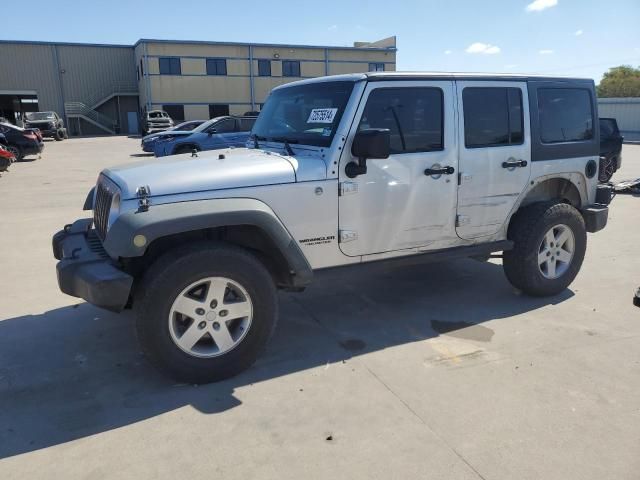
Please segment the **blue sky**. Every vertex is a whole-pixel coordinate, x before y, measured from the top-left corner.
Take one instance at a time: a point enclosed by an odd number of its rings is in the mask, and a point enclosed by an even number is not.
[[[2,18],[20,18],[29,21],[3,22],[2,39],[131,44],[140,38],[148,38],[333,45],[351,45],[355,40],[371,41],[394,35],[398,38],[398,70],[475,71],[549,73],[591,77],[598,81],[609,67],[624,64],[640,65],[640,0],[475,0],[339,1],[306,2],[302,0],[230,1],[157,0],[153,1],[52,1],[30,0],[28,10],[33,13],[25,17],[25,5],[20,2],[5,2]]]

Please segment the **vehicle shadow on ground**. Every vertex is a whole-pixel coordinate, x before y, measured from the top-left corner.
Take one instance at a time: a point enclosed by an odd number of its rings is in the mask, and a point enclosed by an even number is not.
[[[137,153],[135,154],[131,154],[128,156],[133,157],[152,157],[155,155],[152,153]]]
[[[316,281],[305,293],[282,293],[280,322],[268,349],[251,369],[227,381],[198,387],[176,384],[158,373],[148,364],[139,351],[134,337],[132,312],[116,315],[83,303],[46,312],[0,321],[0,458],[18,455],[129,425],[190,404],[204,414],[214,414],[242,405],[234,396],[234,389],[329,363],[340,362],[371,352],[424,340],[446,333],[452,335],[463,333],[466,340],[488,342],[494,331],[481,323],[502,319],[561,302],[574,295],[569,289],[554,298],[532,298],[517,294],[505,279],[500,264],[461,260],[446,263],[398,268],[379,265],[364,266],[355,270],[339,270],[317,275]]]

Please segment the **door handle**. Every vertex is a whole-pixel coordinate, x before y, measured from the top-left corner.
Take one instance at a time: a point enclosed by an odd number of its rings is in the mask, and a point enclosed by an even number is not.
[[[429,168],[425,169],[424,174],[428,176],[443,175],[450,175],[454,173],[455,169],[450,166],[446,166],[448,167],[443,167]]]
[[[509,158],[508,161],[503,162],[502,164],[502,168],[506,168],[508,169],[520,167],[526,167],[529,163],[525,160],[517,160],[513,158]]]

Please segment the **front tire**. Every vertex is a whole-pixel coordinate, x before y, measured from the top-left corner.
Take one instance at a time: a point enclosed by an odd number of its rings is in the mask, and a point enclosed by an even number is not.
[[[510,224],[508,237],[514,242],[514,248],[503,255],[503,268],[508,279],[515,287],[532,296],[551,296],[559,293],[568,287],[578,274],[583,261],[586,249],[586,230],[584,221],[579,211],[572,206],[564,203],[546,202],[531,205],[518,212]]]
[[[253,364],[273,333],[277,320],[278,305],[276,289],[271,275],[262,263],[250,253],[238,247],[208,242],[199,242],[180,247],[165,254],[154,263],[145,274],[136,296],[135,306],[137,313],[136,328],[139,341],[144,353],[159,370],[181,382],[197,384],[218,381],[234,376]]]
[[[14,157],[16,162],[20,161],[23,159],[23,155],[22,151],[19,146],[13,145],[9,145],[5,148],[10,152],[11,152]]]
[[[62,141],[64,138],[64,134],[59,130],[55,132],[54,137],[55,141]]]

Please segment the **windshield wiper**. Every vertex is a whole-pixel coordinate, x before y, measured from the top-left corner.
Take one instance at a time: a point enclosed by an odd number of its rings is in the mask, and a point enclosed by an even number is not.
[[[266,141],[267,139],[266,137],[262,137],[256,134],[254,134],[250,137],[253,141],[255,150],[260,148],[259,145],[258,141]]]
[[[294,143],[299,143],[299,141],[294,139],[288,139],[284,137],[274,137],[270,140],[276,142],[282,142],[284,145],[286,151],[289,156],[293,156],[296,154],[295,153],[289,144]]]

